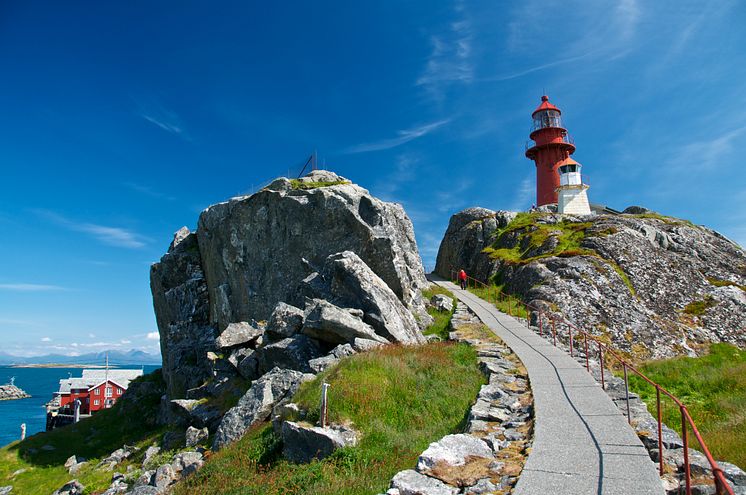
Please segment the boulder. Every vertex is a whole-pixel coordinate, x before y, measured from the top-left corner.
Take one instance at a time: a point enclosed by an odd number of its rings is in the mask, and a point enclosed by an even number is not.
[[[286,397],[292,396],[304,380],[312,379],[314,375],[306,375],[300,372],[286,369],[274,368],[272,370],[254,382],[246,393],[239,401],[237,405],[229,410],[223,418],[215,434],[213,442],[213,450],[218,450],[230,443],[239,439],[255,423],[266,420],[270,415],[274,406]]]
[[[356,353],[355,349],[349,344],[345,344],[335,347],[329,355],[314,359],[309,361],[309,366],[313,371],[315,373],[319,373],[325,370],[329,367],[337,363],[342,358]]]
[[[248,355],[240,361],[237,368],[240,375],[244,378],[248,380],[253,380],[260,376],[259,369],[259,364],[257,355],[255,351]]]
[[[417,248],[412,225],[400,205],[381,202],[363,189],[330,172],[313,171],[307,176],[310,185],[308,189],[294,189],[285,181],[278,181],[256,193],[211,206],[200,214],[197,233],[209,292],[211,322],[224,329],[232,321],[267,320],[279,301],[301,306],[303,301],[297,298],[297,286],[309,273],[308,264],[320,266],[329,254],[345,250],[355,251],[407,307],[414,309],[423,307],[420,292],[427,284]]]
[[[357,352],[364,352],[378,348],[384,344],[380,343],[382,342],[366,339],[355,338],[352,344],[353,349]]]
[[[167,431],[164,435],[161,442],[161,448],[164,450],[170,450],[182,448],[185,446],[185,435],[183,431]]]
[[[362,338],[377,341],[383,343],[389,343],[386,339],[377,335],[372,327],[348,311],[323,300],[315,300],[313,304],[309,309],[302,328],[301,333],[322,341],[334,344],[340,344],[353,342],[355,338]]]
[[[391,487],[398,490],[399,495],[455,495],[459,493],[459,489],[446,484],[434,478],[419,473],[413,470],[406,470],[396,474],[392,480]]]
[[[271,314],[268,322],[266,331],[272,337],[281,339],[292,336],[299,332],[303,325],[304,315],[304,311],[300,309],[280,301],[275,307]]]
[[[183,452],[175,455],[171,464],[175,472],[179,474],[182,478],[190,475],[197,471],[204,463],[204,457],[200,452],[192,451],[187,452]]]
[[[165,464],[157,468],[152,480],[151,484],[157,488],[160,492],[165,492],[167,488],[178,480],[178,476],[171,464]]]
[[[85,486],[80,483],[77,479],[75,479],[68,482],[60,488],[51,495],[83,495],[85,490]]]
[[[362,309],[364,313],[364,321],[374,328],[377,334],[392,342],[407,343],[424,343],[425,340],[413,315],[398,298],[388,285],[353,251],[345,251],[328,256],[325,260],[321,275],[328,288],[329,300],[340,306]]]
[[[154,486],[146,485],[140,485],[142,486],[137,486],[127,494],[129,495],[161,495],[162,492]]]
[[[218,349],[225,349],[240,346],[248,346],[264,333],[264,329],[259,327],[255,322],[251,323],[243,321],[244,322],[231,323],[224,329],[216,339],[215,346]]]
[[[296,335],[262,347],[255,352],[252,356],[256,356],[259,373],[265,373],[275,367],[307,373],[312,371],[308,363],[311,360],[325,355],[317,341],[305,335]]]
[[[432,296],[430,301],[430,305],[437,310],[441,312],[451,312],[453,309],[453,299],[450,297],[443,294],[436,294]]]
[[[186,431],[185,438],[185,443],[186,447],[193,447],[197,445],[204,440],[208,439],[209,433],[208,428],[204,427],[204,428],[199,429],[189,426]]]
[[[153,264],[150,271],[150,279],[154,308],[160,336],[163,376],[166,382],[168,394],[171,398],[185,397],[186,390],[199,386],[212,375],[212,365],[205,357],[206,353],[214,349],[217,328],[210,322],[209,311],[208,286],[202,269],[200,252],[196,233],[185,233],[183,228],[175,236],[169,250],[158,263]]]
[[[332,426],[324,428],[289,421],[285,421],[282,425],[281,432],[283,443],[283,455],[287,460],[297,463],[307,463],[315,459],[322,459],[330,455],[339,448],[357,445],[358,435],[354,430],[341,426]]]
[[[161,452],[161,448],[155,445],[151,445],[146,449],[142,463],[142,467],[145,468],[149,463],[150,465],[151,460]]]
[[[6,486],[1,486],[0,489],[0,495],[8,495],[12,492],[13,488],[13,486],[12,485],[8,485]]]
[[[447,435],[437,442],[432,443],[420,456],[417,463],[417,470],[420,472],[427,472],[433,469],[439,464],[443,463],[452,466],[460,466],[465,464],[470,458],[479,457],[493,459],[493,451],[485,442],[478,438],[467,434],[455,434],[453,435]]]
[[[177,422],[183,426],[190,425],[195,425],[199,427],[211,427],[221,418],[221,411],[214,406],[201,400],[191,399],[175,399],[170,402],[174,418]]]

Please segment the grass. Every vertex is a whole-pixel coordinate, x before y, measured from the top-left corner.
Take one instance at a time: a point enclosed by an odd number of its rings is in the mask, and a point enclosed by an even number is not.
[[[746,351],[729,344],[719,343],[710,346],[708,354],[697,358],[682,357],[650,362],[642,366],[642,372],[671,392],[685,404],[709,448],[716,459],[724,460],[746,468],[746,412]],[[654,416],[656,406],[655,389],[638,377],[630,375],[630,386],[641,396]],[[681,415],[674,403],[666,398],[662,398],[663,421],[681,434]],[[690,434],[692,446],[696,447],[694,436]]]
[[[732,286],[737,287],[746,293],[746,285],[741,285],[731,281],[708,277],[707,280],[710,284],[717,287],[721,287]]]
[[[101,411],[76,424],[33,435],[22,442],[14,442],[0,449],[0,486],[13,485],[13,493],[33,495],[48,495],[75,477],[86,487],[86,493],[102,492],[110,485],[112,472],[94,469],[97,462],[125,444],[145,447],[160,440],[162,430],[155,424],[154,415],[159,403],[163,385],[159,370],[137,380],[158,382],[157,393],[147,395],[135,406],[118,401],[111,409]],[[74,476],[70,475],[64,467],[65,460],[72,455],[86,458],[90,463]],[[116,470],[124,470],[129,462],[126,462]],[[142,451],[132,460],[141,460]],[[19,474],[12,476],[18,470],[26,470]]]
[[[629,215],[637,218],[641,218],[654,219],[659,220],[667,224],[674,225],[683,226],[696,227],[692,222],[688,220],[684,220],[673,217],[667,216],[652,212],[640,214],[635,214]]]
[[[453,303],[453,309],[449,312],[443,312],[431,307],[426,308],[428,313],[433,319],[433,323],[422,333],[425,335],[437,335],[443,340],[448,340],[449,327],[452,316],[456,306],[457,300],[453,294],[448,290],[433,283],[430,288],[422,291],[423,298],[430,300],[435,294],[442,294],[451,298]]]
[[[699,316],[705,313],[706,310],[717,305],[717,301],[710,295],[706,295],[704,299],[694,301],[686,305],[683,311],[684,313],[695,316]]]
[[[503,286],[493,285],[488,288],[490,289],[481,286],[477,288],[471,287],[467,288],[470,292],[483,299],[492,302],[495,307],[502,312],[517,317],[526,318],[527,313],[523,305],[519,305],[514,298],[509,302],[510,296],[506,294],[504,298],[500,299],[497,295],[503,293]]]
[[[591,256],[609,265],[619,276],[632,295],[636,297],[636,291],[629,278],[620,266],[613,260],[607,259],[590,249],[582,247],[583,240],[588,236],[604,237],[616,233],[616,229],[611,228],[591,233],[586,231],[594,224],[590,222],[573,222],[564,220],[554,224],[545,224],[537,221],[548,214],[535,213],[519,213],[510,224],[498,232],[493,244],[482,250],[493,259],[500,260],[509,265],[524,265],[543,258],[556,257]],[[550,237],[557,237],[557,245],[552,249],[539,254],[535,254],[537,249],[544,245]],[[513,242],[513,247],[502,247],[509,242]],[[517,239],[508,241],[511,236],[517,236]]]
[[[290,179],[292,189],[297,190],[307,190],[337,185],[350,184],[350,182],[345,180],[331,181],[305,182],[299,179]]]
[[[304,384],[293,399],[309,411],[309,421],[315,421],[318,417],[321,382],[330,383],[329,402],[331,420],[336,423],[351,423],[363,435],[357,447],[341,449],[327,459],[303,465],[292,464],[281,459],[281,444],[270,424],[259,424],[236,443],[211,456],[203,469],[176,488],[175,494],[350,494],[373,494],[385,491],[392,476],[398,471],[414,467],[418,455],[433,441],[463,428],[468,410],[484,380],[478,369],[475,350],[464,344],[435,343],[422,346],[391,346],[346,358],[311,382]]]

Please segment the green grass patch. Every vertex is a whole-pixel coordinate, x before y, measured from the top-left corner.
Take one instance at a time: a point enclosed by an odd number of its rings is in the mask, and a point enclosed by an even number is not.
[[[176,494],[347,494],[374,494],[386,491],[392,476],[398,471],[414,467],[418,456],[429,444],[447,434],[462,430],[468,410],[485,378],[478,370],[475,351],[467,344],[436,343],[420,346],[391,346],[346,358],[311,382],[304,384],[293,399],[309,410],[310,422],[318,418],[321,382],[331,383],[329,391],[329,411],[332,422],[350,422],[363,434],[358,446],[339,450],[329,458],[303,465],[292,464],[280,459],[281,444],[269,424],[258,425],[238,442],[211,456],[204,468],[175,489]]]
[[[554,224],[539,223],[537,220],[546,215],[541,213],[520,213],[509,225],[499,231],[493,244],[483,249],[484,253],[489,255],[492,259],[499,260],[510,265],[524,265],[543,258],[556,257],[591,256],[609,265],[617,273],[632,295],[636,297],[636,291],[628,276],[615,261],[604,258],[594,251],[590,249],[582,247],[582,243],[586,236],[604,237],[617,232],[613,227],[597,232],[587,232],[594,223],[590,222],[573,222],[564,220]],[[537,254],[536,250],[545,244],[550,237],[557,237],[557,242],[553,249]],[[508,236],[518,236],[515,240],[508,240]],[[509,243],[513,243],[513,247],[504,247]]]
[[[717,287],[721,287],[732,286],[737,287],[746,293],[746,285],[741,285],[731,281],[708,277],[707,280],[710,284]]]
[[[715,458],[746,467],[746,417],[746,351],[729,344],[719,343],[710,345],[708,354],[697,358],[682,357],[650,362],[643,365],[641,371],[675,395],[686,405],[700,432]],[[652,414],[656,414],[656,402],[655,389],[632,373],[630,377],[630,386],[646,403]],[[677,406],[662,395],[663,421],[681,434],[681,415]],[[690,433],[691,445],[696,448],[694,436]]]
[[[499,310],[504,313],[517,317],[526,318],[527,313],[523,305],[519,304],[514,296],[511,300],[507,293],[503,293],[503,286],[495,285],[491,285],[489,288],[483,287],[474,288],[469,286],[468,290],[477,296],[492,303]]]
[[[717,305],[717,301],[710,295],[706,295],[704,299],[691,302],[692,303],[687,304],[683,310],[684,313],[689,314],[695,316],[699,316],[705,313],[706,310]]]
[[[305,182],[299,179],[290,179],[292,189],[297,190],[308,190],[323,187],[333,186],[337,185],[350,184],[350,181],[341,180],[337,181],[327,181],[309,182]]]
[[[691,221],[663,215],[652,212],[641,214],[633,214],[629,216],[639,218],[643,218],[654,219],[659,220],[667,224],[672,225],[696,227]]]
[[[443,312],[431,307],[426,308],[428,313],[433,319],[433,322],[423,332],[424,335],[437,335],[443,340],[448,340],[449,327],[452,316],[456,306],[457,300],[453,294],[448,289],[432,283],[431,287],[422,291],[423,298],[430,300],[435,294],[442,294],[452,298],[453,308],[450,312]]]
[[[48,495],[75,477],[86,487],[86,493],[102,492],[110,485],[112,472],[94,469],[97,463],[124,444],[145,447],[160,440],[163,431],[155,423],[154,418],[164,385],[159,370],[137,380],[158,382],[157,392],[146,396],[135,406],[118,401],[111,409],[101,411],[75,424],[31,436],[24,441],[11,443],[0,450],[0,486],[13,485],[13,493],[33,495]],[[86,458],[90,463],[74,476],[70,475],[64,467],[65,460],[72,455]],[[144,452],[140,451],[132,460],[138,466]],[[117,470],[123,473],[130,461],[126,461]],[[26,470],[14,477],[17,470]]]

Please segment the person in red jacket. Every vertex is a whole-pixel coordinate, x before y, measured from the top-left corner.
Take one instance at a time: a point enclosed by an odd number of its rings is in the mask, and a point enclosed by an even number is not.
[[[462,290],[465,290],[467,285],[467,276],[466,272],[462,269],[461,269],[458,275],[459,281],[460,281],[460,285]]]

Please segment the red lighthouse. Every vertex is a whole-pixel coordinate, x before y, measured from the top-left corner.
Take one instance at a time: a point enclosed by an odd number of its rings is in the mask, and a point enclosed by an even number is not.
[[[545,95],[541,97],[541,103],[532,114],[533,122],[532,130],[530,137],[534,142],[529,148],[527,144],[526,157],[535,161],[537,174],[536,189],[536,205],[556,204],[558,200],[557,189],[560,185],[559,180],[558,169],[562,162],[575,152],[575,147],[566,130],[562,125],[560,109],[548,101],[548,97]]]

